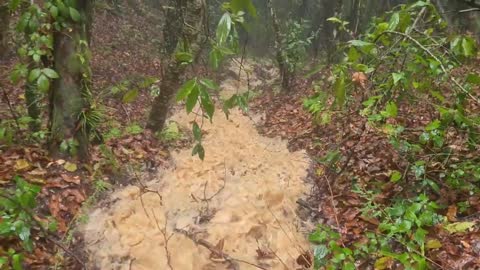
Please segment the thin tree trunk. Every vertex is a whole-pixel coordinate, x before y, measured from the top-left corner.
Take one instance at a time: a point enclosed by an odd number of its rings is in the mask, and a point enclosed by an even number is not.
[[[290,83],[290,72],[289,72],[285,57],[282,50],[281,41],[281,32],[279,23],[271,0],[267,0],[267,4],[270,12],[272,25],[274,33],[275,44],[276,58],[281,76],[282,80],[282,90],[287,91]]]
[[[54,33],[54,68],[61,77],[53,82],[51,93],[50,102],[50,130],[51,134],[50,141],[50,154],[55,157],[61,156],[60,146],[64,141],[71,140],[75,141],[77,145],[75,156],[82,161],[87,161],[89,157],[89,130],[81,116],[90,109],[88,97],[89,69],[88,56],[84,55],[88,49],[88,18],[90,18],[91,4],[89,0],[77,1],[75,8],[79,11],[82,16],[82,22],[75,22],[71,21],[71,28],[67,34],[67,29]],[[79,55],[83,55],[83,59],[80,59]]]
[[[9,6],[5,3],[6,4],[0,4],[0,59],[3,59],[8,53],[8,34],[10,19],[10,13],[8,7]]]
[[[169,54],[169,59],[165,73],[160,84],[160,93],[154,100],[147,124],[147,128],[155,132],[163,130],[174,96],[181,85],[181,77],[184,73],[187,65],[176,59],[175,54],[180,42],[184,45],[189,45],[194,60],[201,49],[201,34],[203,27],[205,18],[204,14],[205,2],[202,0],[170,0],[166,16],[166,24],[164,28],[165,52]],[[179,39],[183,37],[183,41]]]
[[[29,82],[26,82],[25,86],[25,99],[28,115],[32,120],[32,121],[29,126],[30,130],[34,132],[39,131],[41,126],[40,119],[40,112],[38,96],[36,91],[37,91],[36,87]]]

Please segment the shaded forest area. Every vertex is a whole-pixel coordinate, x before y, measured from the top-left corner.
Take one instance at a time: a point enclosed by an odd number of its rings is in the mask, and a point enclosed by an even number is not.
[[[478,48],[480,37],[480,2],[473,0],[390,1],[359,0],[227,0],[0,0],[0,269],[423,269],[480,269],[480,146],[480,74]],[[103,236],[90,244],[88,227],[101,228],[110,224],[93,222],[101,211],[115,217],[116,209],[137,203],[156,233],[143,238],[161,237],[161,265],[145,266],[145,260],[130,253],[119,259],[96,257],[90,246],[107,243]],[[251,200],[254,217],[271,215],[273,229],[260,221],[246,233],[235,234],[233,225],[214,230],[214,221],[230,208],[229,198],[236,200],[236,195]],[[220,167],[220,175],[187,185],[185,194],[167,194],[180,184],[168,182],[183,173],[192,179]],[[188,230],[177,226],[182,220],[178,209],[163,209],[177,199],[196,214]],[[180,263],[172,252],[189,251],[184,241],[210,255],[197,259],[196,249]],[[289,248],[259,238],[278,229]],[[144,206],[157,200],[166,217],[159,218]],[[131,202],[120,197],[134,186],[138,191]],[[308,169],[298,160],[301,152],[308,154]],[[137,232],[149,230],[124,217],[121,222],[135,223]],[[285,152],[277,138],[287,141],[290,153]],[[253,191],[243,186],[256,177]],[[238,194],[232,191],[228,179],[234,179]],[[229,161],[219,148],[232,152]],[[270,169],[279,182],[267,178]],[[262,152],[273,144],[276,151]],[[251,159],[243,156],[249,148]],[[143,247],[145,240],[134,244]]]

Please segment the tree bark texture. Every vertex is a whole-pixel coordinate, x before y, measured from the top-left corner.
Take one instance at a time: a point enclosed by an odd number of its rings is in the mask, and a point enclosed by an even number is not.
[[[88,96],[89,72],[89,67],[88,58],[85,54],[88,49],[88,28],[91,9],[91,2],[87,0],[78,1],[75,7],[82,16],[82,22],[71,22],[69,29],[65,29],[54,34],[54,67],[61,78],[55,80],[52,86],[50,100],[50,152],[52,156],[56,157],[64,155],[60,150],[60,146],[63,141],[74,139],[78,144],[76,155],[77,158],[82,161],[87,161],[89,157],[89,133],[88,129],[82,120],[82,113],[85,113],[90,107]],[[78,56],[83,55],[83,59]]]
[[[281,76],[282,82],[282,90],[287,91],[289,87],[291,74],[289,72],[285,57],[283,53],[281,42],[281,34],[280,25],[275,11],[271,0],[267,0],[267,4],[270,12],[272,26],[274,33],[276,57],[277,62]]]
[[[168,114],[170,108],[177,91],[181,86],[181,80],[187,66],[183,63],[177,60],[175,56],[176,50],[180,44],[189,46],[194,59],[200,50],[202,36],[201,34],[204,24],[204,12],[205,4],[203,0],[170,0],[166,17],[166,24],[164,29],[165,51],[169,55],[169,59],[165,73],[160,83],[160,93],[154,100],[147,124],[147,128],[155,132],[161,131],[164,127]]]
[[[0,3],[0,59],[3,59],[8,53],[8,34],[10,19],[10,14],[8,6],[6,3],[2,3],[1,5]]]

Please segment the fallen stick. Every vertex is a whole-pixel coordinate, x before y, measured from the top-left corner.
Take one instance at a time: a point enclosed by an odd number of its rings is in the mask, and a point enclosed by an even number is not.
[[[203,239],[198,239],[194,234],[182,229],[175,229],[175,232],[182,234],[191,240],[197,245],[202,246],[206,248],[216,257],[224,259],[225,261],[229,263],[231,267],[235,270],[240,270],[239,264],[237,263],[242,263],[264,270],[268,270],[268,269],[262,266],[246,261],[239,259],[234,258],[229,255],[221,250],[217,249],[214,245]]]

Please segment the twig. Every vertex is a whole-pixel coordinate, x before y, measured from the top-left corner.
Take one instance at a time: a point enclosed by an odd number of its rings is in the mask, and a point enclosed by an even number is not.
[[[205,201],[208,203],[210,201],[221,192],[225,188],[227,179],[227,171],[225,161],[224,159],[224,174],[223,183],[222,187],[218,190],[214,194],[207,198],[206,195],[206,188],[208,184],[208,180],[205,184],[204,187],[204,198],[200,200]]]
[[[165,216],[165,220],[164,229],[161,229],[159,225],[159,222],[157,218],[153,209],[151,209],[152,214],[155,220],[156,225],[158,229],[162,234],[164,238],[165,243],[164,247],[166,254],[167,259],[167,263],[170,269],[173,270],[173,266],[171,264],[171,255],[168,249],[168,244],[169,240],[173,237],[174,234],[173,233],[168,236],[167,235],[167,227],[168,219],[166,214]]]
[[[339,231],[341,235],[343,235],[343,231],[338,218],[338,211],[334,202],[334,196],[333,191],[331,187],[329,179],[324,174],[324,179],[326,180],[330,194],[330,200],[334,211],[334,217],[337,225],[338,231]],[[345,248],[345,245],[343,241],[343,236],[340,240],[343,247]]]
[[[283,227],[280,221],[273,212],[267,205],[266,207],[274,218],[278,224],[280,228],[290,241],[291,242],[296,245],[296,248],[298,252],[302,254],[306,253],[306,251],[299,245],[297,241],[293,241],[289,234],[286,231]]]
[[[0,88],[1,86],[3,94],[3,98],[5,102],[8,106],[13,119],[14,119],[17,129],[18,132],[20,130],[20,126],[18,120],[18,118],[14,110],[10,100],[6,91],[0,83]]]
[[[221,258],[228,262],[233,269],[238,270],[240,270],[239,266],[237,262],[243,263],[263,270],[268,270],[268,269],[260,265],[253,263],[240,259],[234,258],[229,255],[221,250],[218,250],[214,245],[203,239],[198,239],[194,234],[182,229],[175,229],[175,231],[181,234],[182,234],[191,240],[196,244],[200,246],[202,246],[206,248],[216,256]]]

